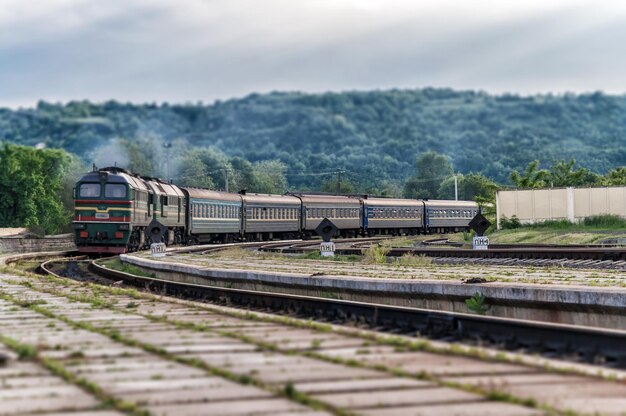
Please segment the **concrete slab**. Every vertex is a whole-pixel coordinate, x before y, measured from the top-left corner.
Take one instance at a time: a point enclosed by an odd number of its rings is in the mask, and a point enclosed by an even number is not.
[[[353,409],[382,408],[389,406],[399,406],[435,404],[465,403],[475,401],[480,401],[484,400],[481,396],[454,389],[442,387],[434,387],[432,388],[421,388],[392,391],[364,392],[335,393],[323,394],[314,394],[313,397],[342,408]]]
[[[407,406],[360,410],[359,414],[365,416],[535,416],[546,415],[543,411],[523,407],[505,403],[493,402],[476,402],[472,403],[431,405],[421,406]]]
[[[63,411],[64,414],[68,414],[65,412],[92,409],[100,404],[95,398],[86,394],[82,394],[69,397],[40,397],[35,400],[31,397],[27,398],[13,399],[2,400],[0,408],[0,415],[11,415],[19,413],[48,412],[58,412]]]
[[[130,400],[141,405],[173,404],[219,402],[239,400],[264,399],[274,397],[270,393],[255,387],[249,386],[242,386],[234,383],[211,387],[187,388],[183,390],[174,390],[156,391],[136,393],[125,393],[121,395],[125,400]]]
[[[144,380],[155,380],[164,379],[169,380],[184,379],[196,377],[205,377],[207,373],[203,370],[185,366],[170,369],[166,368],[157,368],[141,370],[125,370],[107,371],[89,374],[89,379],[95,382],[100,383],[117,381]]]
[[[199,416],[213,415],[218,416],[253,415],[275,415],[281,413],[290,412],[299,415],[308,411],[306,407],[285,399],[273,398],[274,399],[250,400],[234,401],[211,403],[199,403],[183,405],[164,405],[148,406],[147,408],[151,414],[158,416],[172,415]]]
[[[434,384],[425,381],[406,378],[371,378],[367,379],[338,380],[310,383],[302,382],[295,385],[296,390],[309,394],[315,394],[349,392],[374,391],[408,389],[409,388],[434,387]]]
[[[95,410],[93,411],[71,411],[60,413],[52,413],[36,414],[42,416],[124,416],[124,414],[113,410]],[[33,415],[24,415],[27,416],[35,416]]]
[[[72,397],[84,394],[82,390],[76,386],[64,383],[59,385],[30,387],[10,388],[4,388],[0,389],[0,401],[4,402],[5,400],[18,399],[36,398],[36,399],[48,397]]]
[[[101,384],[101,387],[110,394],[126,394],[138,392],[147,392],[180,390],[196,388],[209,388],[218,387],[224,385],[224,379],[216,377],[205,377],[203,378],[195,378],[168,380],[146,380],[140,381],[136,380],[125,382],[106,382]]]

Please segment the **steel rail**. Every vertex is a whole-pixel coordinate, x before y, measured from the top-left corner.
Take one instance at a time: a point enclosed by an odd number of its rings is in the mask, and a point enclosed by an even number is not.
[[[470,339],[490,342],[498,346],[510,349],[519,349],[559,356],[577,355],[578,359],[588,362],[601,362],[616,366],[626,366],[626,331],[505,318],[378,304],[277,293],[219,287],[185,283],[150,277],[138,276],[106,268],[93,261],[89,265],[90,270],[98,275],[157,292],[191,299],[206,300],[218,303],[282,313],[286,312],[301,317],[327,320],[337,322],[365,324],[378,330],[425,335],[430,337],[451,340],[465,340]]]
[[[431,257],[480,258],[507,258],[530,259],[566,259],[605,260],[626,260],[626,247],[619,248],[587,247],[578,248],[570,247],[528,247],[506,248],[490,248],[486,250],[477,250],[443,247],[401,247],[391,249],[387,254],[388,256],[399,257],[408,254]],[[298,247],[286,246],[261,247],[261,250],[295,254],[316,250]],[[362,255],[364,248],[354,247],[337,247],[335,253],[339,255]]]

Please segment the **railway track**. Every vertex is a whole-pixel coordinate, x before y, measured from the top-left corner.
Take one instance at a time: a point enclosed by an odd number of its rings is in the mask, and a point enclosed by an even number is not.
[[[603,262],[602,265],[616,262],[616,266],[626,266],[626,247],[616,246],[566,246],[544,245],[492,245],[486,250],[474,250],[456,247],[434,247],[433,244],[443,243],[444,240],[438,240],[428,246],[408,247],[392,247],[386,256],[399,257],[404,255],[425,256],[433,258],[460,259],[500,259],[509,260],[513,259],[524,260],[572,260],[589,261],[589,266]],[[261,251],[299,254],[319,250],[313,243],[302,245],[282,244],[278,243],[258,247]],[[339,255],[361,255],[367,247],[361,242],[357,242],[349,247],[345,247],[346,240],[336,240],[337,248],[335,253]]]
[[[64,364],[69,372],[90,365],[101,368],[100,373],[80,373],[86,380],[100,382],[103,391],[120,400],[136,400],[137,410],[147,405],[150,411],[175,413],[194,406],[206,410],[218,406],[248,405],[252,414],[260,402],[255,398],[264,394],[258,387],[278,396],[267,400],[277,406],[302,406],[281,393],[292,390],[307,392],[329,410],[347,408],[354,414],[411,414],[427,410],[431,401],[436,401],[439,414],[452,414],[463,410],[472,414],[499,414],[516,415],[609,413],[623,402],[623,385],[595,378],[549,372],[547,368],[572,369],[565,361],[562,367],[523,367],[520,362],[470,358],[457,353],[449,355],[361,341],[332,332],[315,333],[306,327],[287,328],[259,320],[245,321],[246,312],[228,318],[212,315],[184,305],[192,303],[169,299],[149,300],[146,293],[132,298],[116,291],[105,292],[94,285],[57,285],[46,279],[20,287],[5,278],[3,291],[13,297],[22,296],[37,307],[32,312],[49,308],[47,318],[36,316],[12,324],[7,330],[26,341],[39,328],[54,338],[63,327],[53,332],[47,331],[56,315],[80,330],[68,328],[61,349],[40,352],[55,357],[70,357]],[[624,332],[588,329],[478,316],[298,296],[191,285],[127,274],[106,269],[104,278],[99,264],[80,258],[57,259],[43,261],[42,268],[58,276],[82,274],[84,282],[90,276],[149,289],[153,292],[261,311],[277,312],[281,315],[354,325],[395,334],[413,335],[417,332],[442,341],[471,341],[525,353],[534,353],[621,368],[626,367]],[[219,374],[242,372],[243,386],[227,385],[230,390],[239,392],[236,401],[213,403],[208,389],[191,390],[183,385],[166,397],[161,391],[141,394],[127,382],[129,377],[143,377],[145,389],[170,385],[178,373],[192,371],[184,368],[188,357],[194,358],[194,381],[203,376],[197,369],[199,361],[210,363],[199,367],[220,366]],[[167,349],[168,353],[149,357],[150,366],[159,367],[152,372],[136,371],[138,350],[124,350],[126,355],[99,360],[97,354],[119,348],[120,339],[128,347],[145,345],[143,355]],[[411,389],[405,380],[414,374],[421,380],[434,380],[440,387],[428,385],[428,390]],[[224,324],[224,318],[236,328],[217,333],[220,339],[200,337],[201,333]],[[349,392],[344,394],[327,389],[327,383],[346,386]],[[484,402],[462,394],[478,391],[488,397]],[[251,377],[255,382],[254,397],[246,397]],[[587,374],[597,375],[599,371],[620,372],[592,366]],[[426,404],[412,404],[418,409],[403,407],[421,400],[420,392],[425,394]],[[5,314],[24,314],[20,309],[4,307]],[[175,402],[175,397],[193,396],[193,405],[190,401]],[[444,387],[446,396],[437,400],[433,395]],[[77,345],[77,337],[88,340],[86,345]],[[95,308],[88,300],[109,306]],[[171,368],[173,379],[163,371]],[[205,308],[222,308],[208,304]],[[240,337],[228,340],[223,336]]]
[[[593,363],[601,363],[611,366],[626,367],[626,332],[619,331],[482,316],[341,300],[197,285],[129,274],[109,269],[84,258],[71,257],[67,259],[54,259],[43,262],[40,268],[45,272],[56,276],[108,284],[114,281],[176,296],[292,315],[338,323],[354,323],[378,330],[396,333],[412,334],[416,333],[438,339],[484,343],[511,350],[527,351]],[[289,252],[296,250],[307,250],[316,242],[299,241],[284,243],[246,243],[245,248]],[[224,249],[225,245],[200,250],[202,254]],[[447,260],[465,261],[467,259],[451,257]],[[485,262],[493,259],[479,259],[474,260]],[[519,264],[526,260],[515,259]]]
[[[396,334],[417,334],[440,340],[492,346],[507,350],[542,354],[546,356],[621,368],[626,367],[626,332],[621,331],[484,316],[341,300],[217,287],[185,283],[150,277],[134,275],[110,269],[91,261],[88,267],[90,275],[78,280],[92,279],[102,284],[102,279],[108,279],[108,283],[116,282],[178,297],[282,314],[338,324],[348,324]],[[42,263],[42,269],[61,278],[66,268],[58,267],[59,259]]]

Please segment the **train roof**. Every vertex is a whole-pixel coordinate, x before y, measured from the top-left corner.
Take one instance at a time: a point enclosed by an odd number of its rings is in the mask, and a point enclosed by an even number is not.
[[[228,201],[241,202],[242,197],[241,195],[227,192],[218,191],[199,188],[181,188],[182,192],[190,198]]]
[[[387,206],[391,207],[396,206],[414,207],[419,208],[423,208],[423,202],[420,200],[409,199],[389,198],[380,198],[375,197],[363,199],[364,204],[370,206],[374,205],[379,206]]]
[[[300,205],[300,200],[294,196],[288,195],[261,194],[251,193],[246,193],[241,195],[242,198],[245,202],[261,204],[265,203],[270,204],[281,204]]]
[[[356,207],[360,206],[360,200],[353,197],[337,195],[310,194],[298,194],[297,197],[301,199],[304,204],[342,204],[356,206]]]
[[[99,183],[103,182],[110,183],[118,183],[129,184],[133,189],[148,190],[147,186],[143,180],[137,176],[121,168],[105,168],[90,172],[80,178],[79,182],[86,182]]]
[[[160,195],[166,195],[171,196],[184,197],[184,194],[178,186],[154,179],[150,179],[148,180],[144,180],[147,185],[155,194]]]
[[[425,206],[433,207],[456,208],[462,207],[465,208],[477,208],[478,204],[474,201],[470,201],[458,200],[459,201],[451,200],[424,200]]]

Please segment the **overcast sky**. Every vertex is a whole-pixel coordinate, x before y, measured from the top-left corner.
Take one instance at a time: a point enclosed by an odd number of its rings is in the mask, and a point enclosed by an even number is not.
[[[312,92],[398,88],[444,87],[514,93],[602,91],[621,94],[626,92],[626,1],[499,0],[489,1],[453,0],[59,0],[0,0],[0,106],[32,106],[41,98],[52,102],[79,99],[143,102],[206,102],[274,90],[296,90]]]

